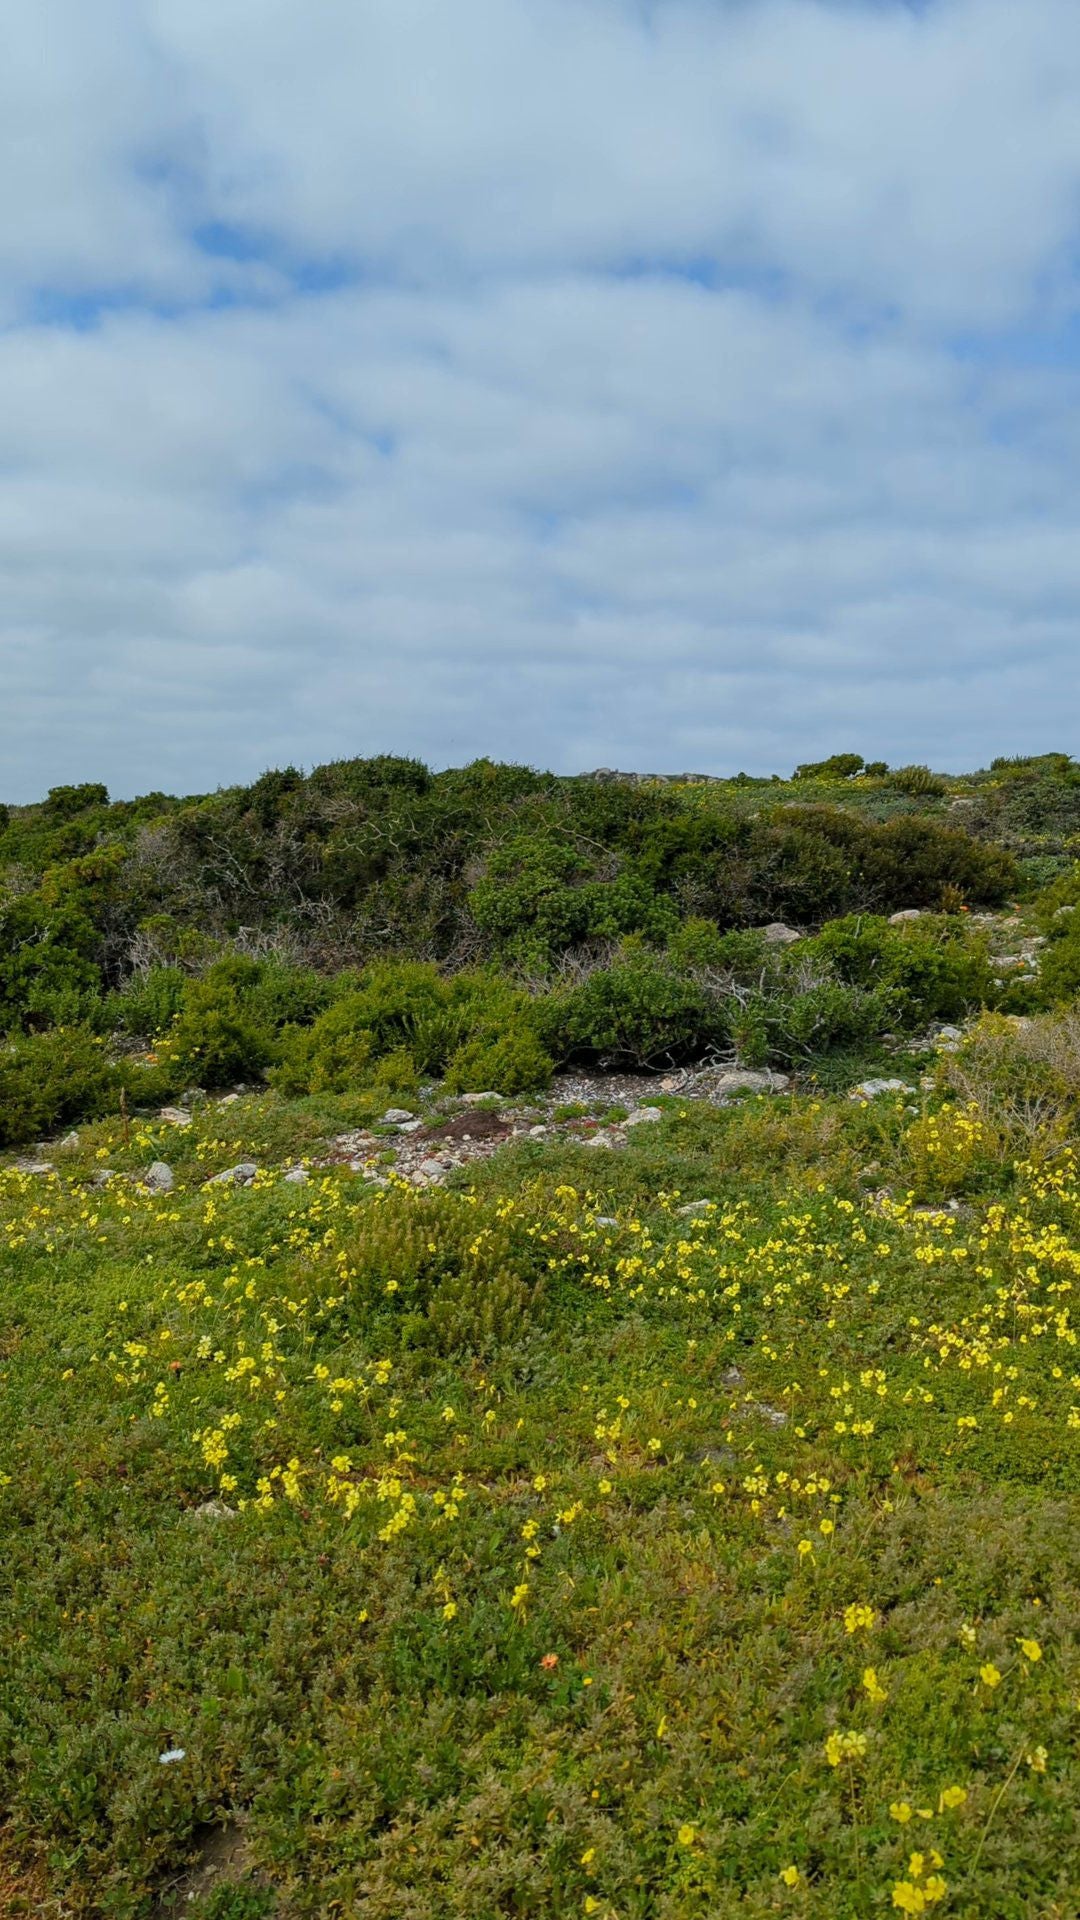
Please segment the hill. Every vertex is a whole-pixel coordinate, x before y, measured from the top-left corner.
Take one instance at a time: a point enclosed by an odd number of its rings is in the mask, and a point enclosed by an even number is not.
[[[0,1673],[0,1880],[6,1912],[120,1920],[464,1920],[582,1914],[605,1920],[949,1912],[979,1920],[1064,1920],[1078,1911],[1080,1386],[1071,1295],[1080,1269],[1080,932],[1080,768],[1056,755],[955,778],[838,757],[786,781],[546,775],[488,764],[440,775],[402,760],[351,762],[201,798],[110,803],[103,789],[66,789],[6,814],[1,841],[0,1509],[5,1658]]]

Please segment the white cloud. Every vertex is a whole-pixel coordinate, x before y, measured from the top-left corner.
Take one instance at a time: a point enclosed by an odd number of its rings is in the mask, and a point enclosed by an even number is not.
[[[1080,587],[1077,362],[1070,336],[1080,161],[1080,17],[1070,0],[938,0],[921,13],[889,0],[662,0],[650,8],[607,0],[309,0],[152,0],[94,10],[49,0],[17,23],[0,99],[5,206],[0,261],[0,792],[27,797],[57,779],[105,777],[120,791],[238,779],[276,761],[397,748],[443,763],[486,751],[570,769],[588,764],[771,768],[849,743],[893,759],[964,760],[1061,741]]]

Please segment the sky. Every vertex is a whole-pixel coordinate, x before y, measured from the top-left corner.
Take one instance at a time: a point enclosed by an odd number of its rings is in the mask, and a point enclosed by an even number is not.
[[[0,798],[23,802],[64,781],[104,780],[115,796],[231,785],[275,766],[394,751],[445,767],[485,755],[552,768],[771,773],[838,750],[959,770],[997,755],[1076,748],[1080,646],[1080,4],[1069,0],[104,0],[26,0],[5,18],[0,103]]]

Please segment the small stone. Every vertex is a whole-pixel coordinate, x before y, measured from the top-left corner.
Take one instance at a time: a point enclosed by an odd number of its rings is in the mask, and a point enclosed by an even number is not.
[[[234,1166],[224,1170],[211,1177],[203,1184],[210,1185],[225,1185],[232,1184],[246,1186],[251,1184],[259,1170],[256,1163],[249,1161],[242,1161]]]
[[[52,1163],[41,1161],[18,1160],[15,1164],[15,1170],[23,1174],[44,1175],[54,1172],[54,1168]]]
[[[676,1211],[678,1216],[689,1218],[701,1215],[715,1209],[716,1202],[705,1199],[682,1204]]]
[[[494,1091],[483,1091],[463,1094],[458,1096],[459,1104],[466,1106],[476,1106],[490,1102],[501,1102],[504,1096]]]
[[[101,1189],[108,1185],[110,1181],[116,1177],[114,1170],[107,1168],[95,1169],[90,1176],[88,1184],[92,1189]]]
[[[638,1108],[630,1112],[620,1124],[627,1127],[659,1121],[663,1118],[663,1112],[660,1108],[646,1106]]]
[[[230,1106],[238,1102],[241,1096],[236,1092],[232,1092],[222,1097],[218,1104],[223,1107]]]
[[[182,1108],[188,1109],[207,1100],[207,1093],[205,1089],[197,1086],[186,1088],[180,1095],[179,1103]]]
[[[948,1043],[961,1041],[962,1037],[962,1030],[954,1025],[949,1024],[941,1026],[937,1031],[936,1039],[939,1043],[943,1042]]]
[[[216,1521],[230,1519],[237,1516],[237,1510],[218,1498],[210,1498],[197,1507],[189,1511],[192,1518]]]
[[[308,1170],[300,1164],[289,1169],[283,1176],[283,1181],[287,1184],[299,1185],[308,1184],[310,1177]]]
[[[165,1163],[158,1161],[152,1164],[145,1177],[144,1184],[151,1191],[161,1193],[168,1193],[172,1191],[175,1183],[172,1169]]]
[[[182,1108],[167,1106],[159,1110],[159,1119],[171,1125],[183,1128],[190,1126],[192,1122],[192,1115]]]
[[[910,908],[895,912],[888,917],[889,925],[899,925],[922,918],[922,910]]]
[[[529,1137],[537,1138],[545,1136],[548,1130],[545,1124],[537,1124],[529,1128]]]
[[[802,938],[801,934],[780,921],[766,925],[758,930],[768,945],[785,946],[797,942]]]
[[[415,1116],[411,1111],[397,1108],[389,1108],[382,1116],[382,1124],[399,1125],[413,1120]]]
[[[423,1122],[418,1119],[413,1119],[398,1123],[398,1131],[405,1134],[410,1134],[416,1132],[422,1128]]]
[[[899,1093],[911,1094],[915,1092],[914,1088],[899,1079],[868,1079],[852,1088],[848,1098],[867,1100],[886,1094]]]
[[[434,1158],[427,1158],[420,1163],[419,1172],[428,1178],[433,1179],[441,1178],[447,1170],[446,1165],[442,1160]]]
[[[616,1217],[610,1216],[595,1216],[595,1225],[610,1228],[617,1227],[618,1221]]]

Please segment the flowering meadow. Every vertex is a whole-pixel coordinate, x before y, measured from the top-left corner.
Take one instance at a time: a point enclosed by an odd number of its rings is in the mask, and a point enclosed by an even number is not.
[[[1080,1364],[1072,1294],[1080,1271],[1080,1170],[1061,1133],[1008,1153],[990,1118],[933,1092],[858,1102],[809,1092],[719,1108],[670,1095],[617,1155],[559,1139],[525,1140],[429,1192],[315,1163],[313,1103],[265,1093],[201,1110],[184,1134],[111,1120],[88,1126],[50,1174],[0,1170],[0,1526],[3,1530],[0,1792],[5,1911],[59,1916],[418,1920],[594,1915],[596,1920],[944,1913],[976,1920],[1064,1920],[1080,1911],[1080,1509]],[[155,1194],[128,1177],[167,1151],[176,1188]],[[204,1184],[243,1153],[262,1167],[249,1187]],[[230,1859],[219,1877],[201,1870],[225,1835]],[[281,1176],[307,1150],[306,1185]]]

